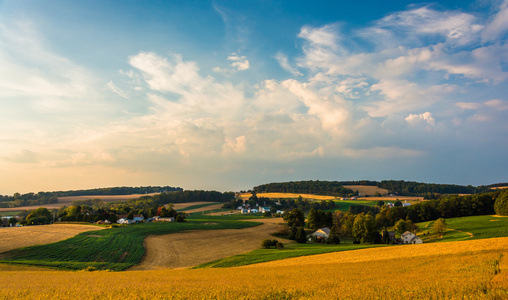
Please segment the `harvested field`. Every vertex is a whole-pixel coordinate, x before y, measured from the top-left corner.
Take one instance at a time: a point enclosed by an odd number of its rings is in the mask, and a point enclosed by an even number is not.
[[[312,200],[335,200],[336,198],[335,196],[317,195],[311,194],[289,193],[257,193],[257,197],[266,197],[271,199],[284,198],[297,198],[300,196],[305,199]],[[250,193],[243,193],[239,196],[244,200],[250,198],[252,194]]]
[[[206,211],[218,209],[222,208],[223,204],[217,204],[209,205],[198,208],[187,210],[184,209],[187,207],[205,204],[210,203],[214,203],[212,202],[188,202],[186,203],[179,203],[173,204],[173,209],[178,210],[182,210],[183,208],[186,213],[192,213]]]
[[[398,200],[402,201],[402,202],[406,201],[409,203],[417,203],[421,201],[424,201],[423,197],[403,196],[389,196],[385,197],[361,197],[357,198],[357,200],[368,201],[377,201],[381,200],[387,202],[387,201],[394,202]]]
[[[345,188],[348,188],[354,191],[357,191],[358,189],[359,194],[364,195],[375,195],[376,192],[378,192],[382,195],[386,195],[388,192],[388,190],[386,189],[380,188],[376,186],[353,185],[352,185],[344,185]]]
[[[278,223],[283,223],[282,218],[274,218],[272,219],[255,219],[249,221],[256,221],[265,223],[259,226],[243,229],[210,230],[190,231],[172,234],[156,236],[150,236],[145,239],[144,244],[147,250],[145,256],[140,264],[129,270],[148,270],[185,268],[239,254],[260,248],[261,242],[265,239],[275,239],[271,234],[279,229]],[[289,242],[288,240],[278,239],[284,242]]]
[[[82,232],[104,229],[103,227],[77,224],[53,224],[49,225],[44,225],[20,227],[0,227],[0,253],[10,250],[18,248],[51,243],[67,239],[76,235]]]

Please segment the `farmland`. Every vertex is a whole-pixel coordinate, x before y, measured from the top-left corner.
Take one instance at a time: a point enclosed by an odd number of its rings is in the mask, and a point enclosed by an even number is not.
[[[114,273],[101,271],[93,272],[77,272],[38,270],[31,268],[15,269],[11,266],[0,266],[0,298],[49,298],[68,299],[99,298],[110,299],[124,297],[145,299],[361,299],[506,299],[508,282],[508,238],[497,238],[490,240],[481,240],[367,249],[296,258],[243,267],[221,269],[219,274],[216,269],[138,271]],[[316,288],[317,279],[321,288]]]
[[[143,244],[144,238],[149,235],[156,235],[172,233],[188,230],[239,229],[259,225],[259,223],[221,220],[217,220],[212,223],[204,220],[195,220],[185,223],[150,223],[86,232],[69,239],[55,243],[13,250],[2,254],[0,261],[9,263],[42,266],[65,269],[83,269],[87,268],[108,269],[120,271],[140,263],[145,251]]]
[[[145,245],[147,252],[141,264],[130,269],[131,270],[142,270],[192,267],[199,264],[224,258],[256,249],[258,249],[263,239],[274,239],[270,234],[278,229],[278,223],[283,222],[280,218],[270,218],[268,219],[257,219],[251,220],[264,223],[260,226],[245,228],[240,230],[234,229],[212,230],[198,230],[187,232],[175,233],[164,235],[154,235],[148,236],[145,240]],[[285,243],[289,241],[282,239],[278,239]]]
[[[52,243],[67,239],[83,232],[99,230],[103,228],[96,226],[73,224],[53,224],[51,225],[32,226],[9,228],[11,227],[0,228],[0,253],[10,250],[18,248]]]
[[[44,207],[50,209],[57,209],[64,206],[70,206],[73,202],[86,200],[91,199],[100,199],[104,202],[111,202],[124,201],[141,197],[146,196],[155,195],[155,193],[151,194],[142,194],[120,195],[100,195],[80,196],[76,196],[58,197],[58,203],[46,204],[41,205],[25,206],[5,208],[0,208],[0,212],[18,212],[21,210],[31,210],[36,209],[40,207]]]
[[[376,186],[356,185],[344,185],[345,188],[348,188],[354,191],[358,191],[360,195],[374,195],[378,193],[382,195],[386,195],[389,191],[386,189],[380,188]]]

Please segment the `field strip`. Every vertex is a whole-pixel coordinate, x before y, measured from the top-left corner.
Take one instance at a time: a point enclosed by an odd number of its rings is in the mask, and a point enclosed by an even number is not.
[[[278,223],[284,222],[279,218],[271,219],[254,219],[248,221],[263,222],[263,225],[242,229],[208,230],[190,231],[179,233],[163,235],[153,235],[146,238],[144,243],[146,250],[145,256],[140,264],[128,270],[145,270],[168,269],[186,268],[198,265],[204,263],[247,252],[261,247],[261,242],[265,239],[275,239],[270,234],[278,230]],[[289,242],[286,240],[278,239],[284,242]]]
[[[196,205],[200,205],[205,204],[212,203],[214,202],[206,202],[203,201],[199,202],[194,202],[176,203],[172,204],[172,208],[176,210],[184,209],[187,207]]]
[[[77,224],[52,224],[50,225],[43,225],[19,227],[0,227],[0,253],[18,248],[52,243],[67,239],[76,235],[82,232],[105,229],[103,227]]]
[[[243,266],[240,268],[261,267],[280,267],[314,265],[336,263],[354,263],[374,261],[389,260],[396,261],[403,257],[419,257],[441,255],[456,254],[470,252],[474,252],[474,249],[481,249],[481,251],[492,250],[501,250],[505,251],[508,247],[508,236],[501,238],[497,238],[440,243],[419,244],[377,248],[361,249],[352,251],[348,251],[291,258],[251,265]]]
[[[194,209],[189,210],[185,210],[186,213],[193,213],[197,212],[208,211],[212,210],[221,209],[223,206],[223,204],[214,204],[216,205],[211,205]]]
[[[269,199],[276,198],[274,199],[281,198],[292,198],[297,199],[300,195],[303,199],[322,200],[335,200],[336,198],[335,196],[317,195],[313,194],[297,193],[258,193],[256,194],[258,198],[262,197],[271,198]],[[239,196],[244,200],[249,198],[252,194],[250,193],[244,193]]]

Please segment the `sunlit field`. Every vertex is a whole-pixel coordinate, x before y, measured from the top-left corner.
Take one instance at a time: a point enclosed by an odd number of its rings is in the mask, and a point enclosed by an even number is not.
[[[114,272],[101,271],[91,272],[49,271],[23,267],[19,270],[12,266],[0,266],[0,299],[36,299],[40,298],[77,299],[89,298],[102,299],[132,298],[137,299],[506,299],[508,283],[508,237],[496,239],[407,246],[361,250],[297,258],[237,268],[213,269]]]

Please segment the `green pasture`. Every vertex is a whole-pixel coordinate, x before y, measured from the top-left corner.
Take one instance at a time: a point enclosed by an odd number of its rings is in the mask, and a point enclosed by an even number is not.
[[[353,250],[377,247],[385,247],[390,245],[379,244],[381,245],[343,243],[335,245],[310,243],[308,244],[299,244],[295,242],[285,244],[284,250],[278,250],[274,248],[270,249],[258,249],[247,253],[234,256],[196,266],[195,268],[220,268],[233,267],[253,264],[289,258],[327,253]]]
[[[212,224],[207,220],[196,219],[185,223],[164,222],[158,223],[144,223],[102,230],[85,232],[66,240],[50,244],[23,248],[10,251],[3,253],[0,263],[20,264],[74,270],[93,268],[101,270],[107,269],[117,271],[123,270],[140,263],[145,251],[143,240],[148,235],[156,235],[173,233],[188,230],[240,229],[259,225],[261,223],[231,220],[215,219]]]
[[[216,202],[210,202],[212,203],[208,203],[193,205],[180,209],[175,210],[178,212],[182,212],[194,209],[196,209],[208,206],[220,204],[222,203]]]
[[[508,237],[508,217],[496,217],[488,215],[484,215],[482,216],[475,216],[454,218],[446,219],[447,225],[447,230],[441,239],[437,237],[432,227],[434,222],[434,221],[423,222],[417,224],[421,231],[418,235],[422,238],[423,242],[443,242],[467,240],[478,239],[483,239],[501,237]],[[469,235],[470,232],[473,236]]]

